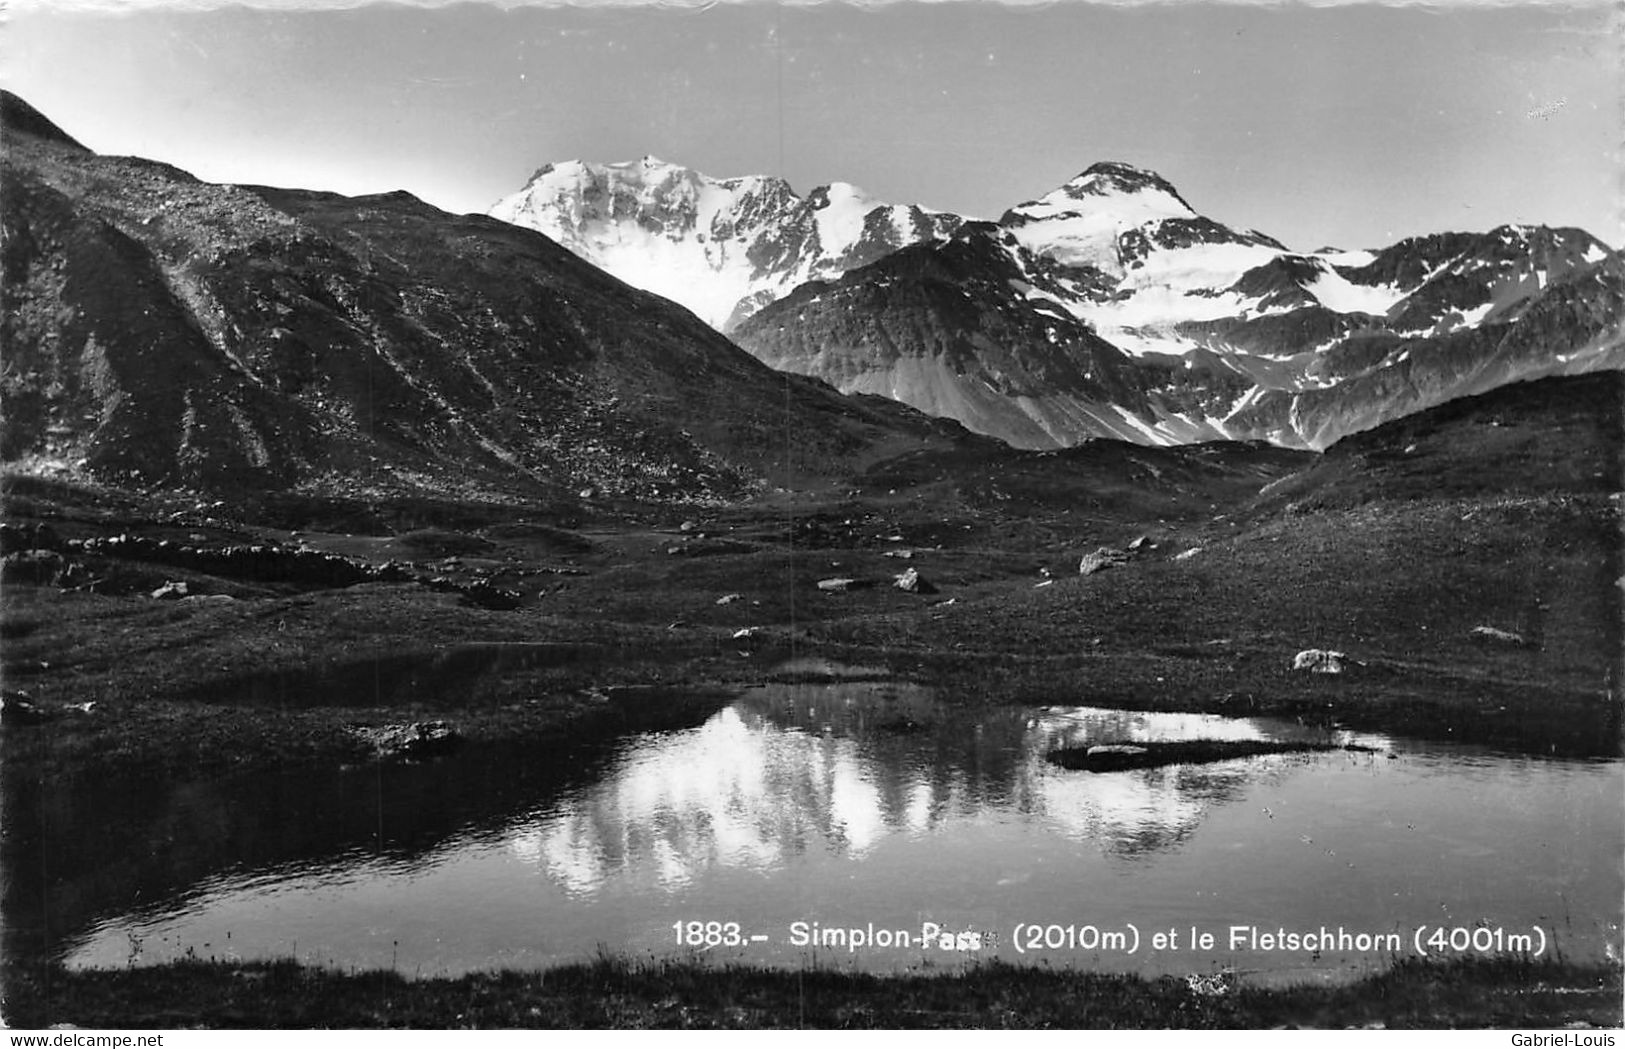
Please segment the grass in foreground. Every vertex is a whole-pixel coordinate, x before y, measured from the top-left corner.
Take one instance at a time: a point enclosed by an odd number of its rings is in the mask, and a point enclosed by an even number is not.
[[[889,976],[608,960],[535,973],[505,972],[413,981],[391,972],[333,973],[287,962],[241,965],[189,962],[118,971],[69,972],[57,967],[12,968],[6,975],[6,1022],[25,1028],[67,1023],[94,1028],[878,1028],[1214,1028],[1331,1027],[1492,1028],[1622,1024],[1621,969],[1499,957],[1444,963],[1402,961],[1388,970],[1347,986],[1241,987],[1200,995],[1183,979],[1035,969],[992,963],[954,974]]]

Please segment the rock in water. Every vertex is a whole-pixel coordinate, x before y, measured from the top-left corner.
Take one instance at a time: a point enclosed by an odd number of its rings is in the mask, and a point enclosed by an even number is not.
[[[1301,650],[1293,659],[1292,669],[1296,671],[1308,671],[1316,673],[1339,674],[1344,672],[1347,656],[1344,652],[1316,649]]]
[[[1129,560],[1128,555],[1122,551],[1107,547],[1101,547],[1094,552],[1083,556],[1080,561],[1078,570],[1080,575],[1088,575],[1124,564]]]

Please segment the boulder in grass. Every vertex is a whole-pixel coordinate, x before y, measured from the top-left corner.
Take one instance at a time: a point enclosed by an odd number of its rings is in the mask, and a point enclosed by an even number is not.
[[[1520,634],[1485,625],[1475,626],[1470,632],[1470,636],[1475,640],[1520,647],[1527,645],[1528,641]]]
[[[898,589],[909,593],[924,594],[931,594],[936,592],[936,587],[925,579],[921,577],[917,569],[911,567],[896,577],[893,585]]]
[[[1129,559],[1128,555],[1122,551],[1108,547],[1101,547],[1092,553],[1086,554],[1080,559],[1078,571],[1080,575],[1089,575],[1125,564]]]
[[[0,723],[13,726],[36,725],[55,719],[57,712],[46,709],[35,703],[29,694],[20,690],[7,690],[0,694]]]
[[[728,593],[716,599],[715,604],[719,606],[725,606],[736,602],[742,599],[742,595],[738,593]]]
[[[859,580],[848,577],[833,577],[817,581],[817,586],[819,590],[829,593],[841,593],[857,588],[861,585]]]
[[[151,592],[151,598],[158,600],[178,600],[189,596],[189,588],[187,583],[183,581],[166,581],[163,585]]]
[[[1293,659],[1292,670],[1328,674],[1340,674],[1344,672],[1348,658],[1344,652],[1318,649],[1308,649],[1299,652]]]
[[[412,760],[437,756],[455,749],[463,740],[448,722],[437,720],[361,728],[355,730],[357,736],[372,747],[379,758],[386,760]]]

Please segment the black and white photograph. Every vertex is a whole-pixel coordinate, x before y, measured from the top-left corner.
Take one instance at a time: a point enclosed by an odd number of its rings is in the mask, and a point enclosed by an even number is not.
[[[0,30],[0,1024],[58,1046],[165,1047],[192,1031],[591,1029],[1465,1029],[1514,1033],[1509,1044],[1609,1048],[1625,1022],[1625,17],[1614,3],[1184,0],[10,0]]]

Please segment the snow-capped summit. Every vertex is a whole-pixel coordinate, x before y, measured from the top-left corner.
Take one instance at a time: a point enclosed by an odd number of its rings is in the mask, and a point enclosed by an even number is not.
[[[1278,242],[1255,232],[1239,232],[1198,214],[1162,174],[1116,160],[1089,165],[1080,175],[1044,195],[1011,208],[999,221],[1026,250],[1066,266],[1083,266],[1117,279],[1183,294],[1199,287],[1227,286],[1253,266],[1262,264],[1271,250],[1285,250]]]
[[[541,231],[590,262],[632,284],[679,302],[722,331],[809,279],[829,279],[910,243],[948,235],[963,221],[957,216],[879,202],[849,183],[839,182],[815,189],[803,200],[784,179],[759,175],[718,179],[650,155],[633,162],[598,164],[575,160],[541,167],[521,191],[498,202],[489,212],[493,217]]]
[[[1157,172],[1118,161],[1101,161],[1093,164],[1049,196],[1060,194],[1079,201],[1089,196],[1156,196],[1171,199],[1184,214],[1195,214],[1173,186]]]
[[[1000,220],[1025,248],[1068,266],[1088,266],[1120,278],[1126,268],[1118,253],[1118,238],[1147,224],[1172,219],[1197,218],[1197,214],[1165,179],[1152,172],[1115,161],[1093,164],[1075,178],[1035,200],[1024,202],[1007,211]]]

